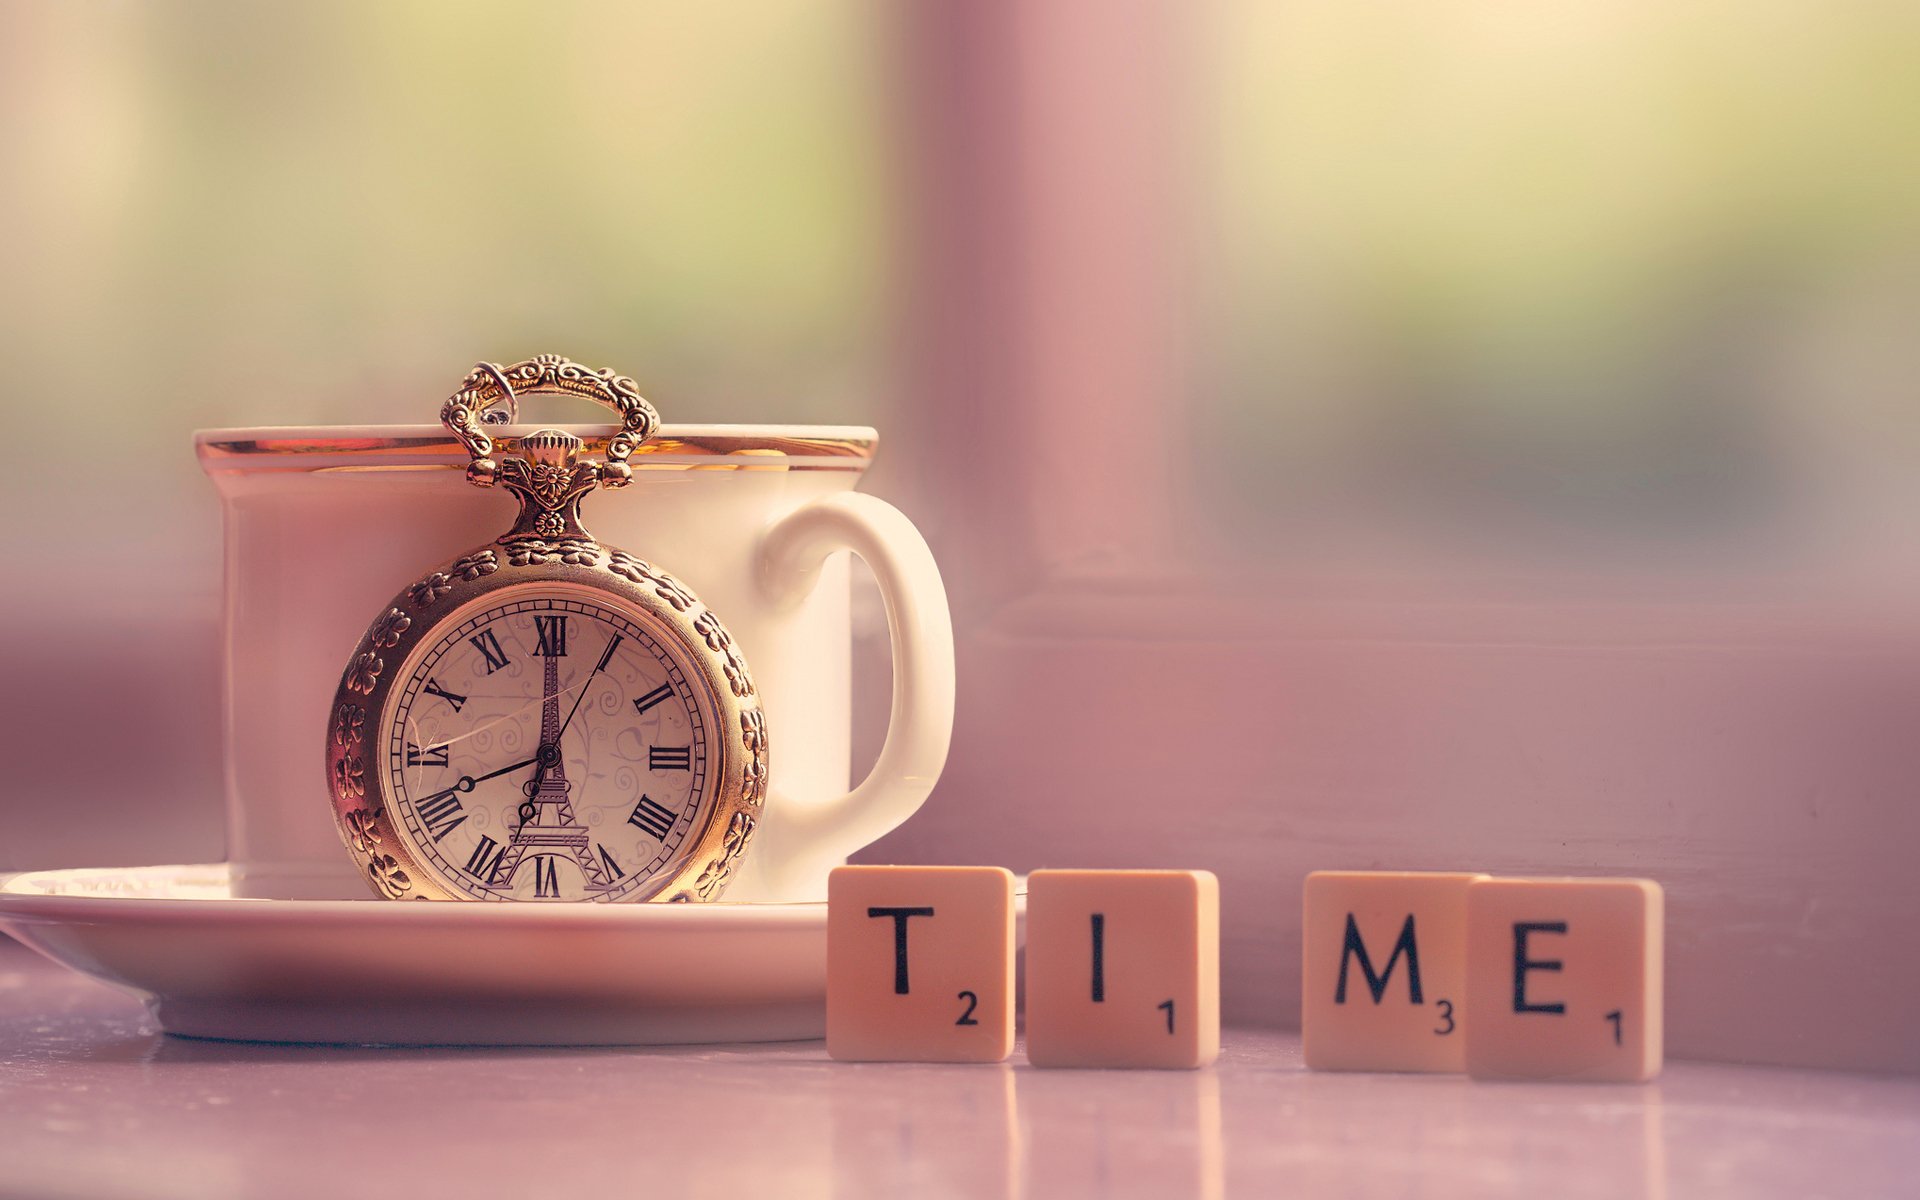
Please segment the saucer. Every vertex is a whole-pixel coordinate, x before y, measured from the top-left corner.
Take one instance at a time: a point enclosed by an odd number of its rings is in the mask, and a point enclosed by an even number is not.
[[[228,864],[29,871],[0,877],[0,929],[60,963],[141,996],[162,1028],[177,1035],[260,1041],[434,1045],[621,1045],[798,1040],[825,1036],[826,904],[519,904],[399,903],[371,899],[260,899],[240,897],[241,874]]]

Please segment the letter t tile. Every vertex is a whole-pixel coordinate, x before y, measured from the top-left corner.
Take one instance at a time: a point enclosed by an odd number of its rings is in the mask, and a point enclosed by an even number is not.
[[[827,1027],[827,1050],[834,1059],[855,1061],[999,1062],[1010,1054],[1014,1038],[1014,880],[1010,872],[998,867],[847,866],[834,869],[829,876]]]

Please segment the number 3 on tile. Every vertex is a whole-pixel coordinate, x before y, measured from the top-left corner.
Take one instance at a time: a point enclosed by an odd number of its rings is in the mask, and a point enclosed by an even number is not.
[[[1167,1031],[1170,1036],[1174,1033],[1175,1023],[1175,1003],[1173,999],[1169,999],[1156,1006],[1159,1010],[1164,1010],[1166,1014]]]

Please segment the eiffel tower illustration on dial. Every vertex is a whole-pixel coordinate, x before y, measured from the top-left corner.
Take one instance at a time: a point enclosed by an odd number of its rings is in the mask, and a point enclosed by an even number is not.
[[[520,823],[487,885],[490,889],[509,890],[526,855],[534,854],[536,896],[546,897],[560,894],[554,855],[567,857],[582,871],[588,891],[604,891],[613,884],[606,866],[591,853],[589,830],[578,822],[573,809],[560,741],[573,713],[563,722],[559,713],[558,655],[548,645],[543,656],[544,669],[541,735],[533,779],[522,786],[527,799],[519,808]],[[583,682],[572,711],[576,711],[587,687]]]

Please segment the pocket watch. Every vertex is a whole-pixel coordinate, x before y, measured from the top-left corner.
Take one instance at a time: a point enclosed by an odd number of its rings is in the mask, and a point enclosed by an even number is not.
[[[501,537],[452,557],[403,587],[373,620],[346,664],[330,713],[326,740],[328,781],[337,828],[373,890],[388,898],[549,901],[712,901],[722,896],[753,836],[767,793],[767,731],[748,666],[720,619],[674,576],[627,551],[600,543],[580,522],[580,503],[591,492],[630,484],[629,456],[658,428],[658,413],[628,378],[546,354],[508,366],[479,363],[441,410],[441,419],[469,451],[468,481],[481,487],[504,486],[520,501],[517,519]],[[514,420],[519,395],[560,392],[592,399],[618,412],[621,425],[596,460],[575,435],[548,428],[521,437],[493,436],[486,427]]]

